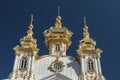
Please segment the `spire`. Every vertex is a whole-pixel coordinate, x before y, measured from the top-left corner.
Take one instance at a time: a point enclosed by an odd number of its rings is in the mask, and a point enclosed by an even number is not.
[[[30,24],[32,27],[33,19],[33,15],[31,15],[31,20]]]
[[[31,19],[29,27],[29,31],[28,29],[27,34],[28,37],[32,37],[33,33],[33,23],[32,25],[33,21],[33,15],[31,15]]]
[[[87,28],[86,21],[86,17],[84,17],[84,30],[83,28],[84,32],[84,38],[88,39],[89,37],[88,26]]]
[[[33,15],[31,15],[31,19],[30,24],[28,28],[29,28],[27,32],[27,36],[24,36],[23,39],[22,37],[20,41],[22,46],[24,47],[28,46],[26,47],[37,47],[37,43],[35,42],[38,41],[34,38],[33,37],[33,23],[32,25],[33,21]]]
[[[60,14],[60,7],[58,7],[58,15],[56,19],[55,28],[61,28],[62,26],[62,24]]]
[[[49,53],[54,55],[57,54],[57,52],[61,51],[60,52],[62,51],[63,54],[61,55],[65,55],[67,54],[63,52],[66,51],[71,44],[72,42],[71,43],[71,38],[73,33],[65,27],[62,27],[62,23],[60,15],[60,7],[58,7],[58,9],[56,21],[54,27],[50,27],[50,29],[44,31],[45,41],[46,46],[48,47],[50,52]],[[56,44],[54,45],[59,44],[61,44],[58,46],[61,46],[59,51],[56,52],[55,48],[52,46],[53,45]],[[52,45],[50,44],[52,43]],[[55,54],[53,53],[55,52]]]
[[[58,16],[60,16],[60,7],[58,7]]]
[[[84,26],[86,26],[86,17],[84,15]]]
[[[96,41],[95,41],[91,38],[89,36],[88,28],[86,22],[86,17],[84,17],[84,29],[83,27],[84,33],[83,34],[84,38],[81,40],[80,41],[79,47],[77,51],[79,54],[80,52],[87,53],[95,53],[96,51],[95,52]]]

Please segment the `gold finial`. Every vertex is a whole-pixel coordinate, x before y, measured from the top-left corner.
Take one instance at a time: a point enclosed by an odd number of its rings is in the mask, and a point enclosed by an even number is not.
[[[60,7],[58,7],[58,15],[56,19],[55,27],[57,28],[61,28],[62,26],[62,24],[60,14]]]
[[[28,32],[27,30],[28,36],[27,34],[28,37],[32,37],[33,33],[33,23],[32,25],[33,21],[33,15],[31,15],[31,20],[29,28]]]
[[[86,24],[86,17],[84,17],[84,30],[83,28],[84,32],[84,38],[89,38],[89,34],[87,25]]]

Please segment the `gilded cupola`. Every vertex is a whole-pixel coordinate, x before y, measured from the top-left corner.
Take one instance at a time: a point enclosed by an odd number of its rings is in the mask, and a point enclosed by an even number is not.
[[[27,27],[29,28],[27,32],[27,35],[20,39],[21,48],[20,46],[17,46],[13,49],[17,50],[16,49],[18,50],[19,49],[29,48],[28,49],[32,48],[30,49],[34,49],[39,50],[35,47],[37,47],[37,41],[34,37],[33,39],[33,23],[32,25],[33,21],[33,15],[31,15],[31,21],[29,26]]]
[[[93,51],[91,52],[96,52],[95,49],[96,44],[96,40],[95,42],[92,38],[91,39],[88,31],[88,28],[86,24],[86,17],[84,17],[84,26],[83,31],[84,31],[83,35],[83,39],[81,40],[80,41],[79,49],[76,51],[79,52],[77,53],[86,51],[88,52],[91,51],[89,52]],[[101,50],[100,49],[96,49],[97,51],[97,52],[101,52]]]
[[[37,40],[33,38],[33,23],[32,25],[33,19],[33,15],[31,15],[31,22],[29,26],[29,30],[27,32],[27,36],[25,36],[22,38],[21,38],[20,42],[22,47],[36,47],[37,46],[36,41]]]
[[[54,27],[50,27],[50,29],[44,31],[45,41],[47,47],[49,48],[49,43],[54,42],[60,42],[61,43],[62,42],[66,44],[66,48],[68,48],[71,44],[71,38],[73,34],[72,32],[67,29],[67,28],[62,25],[62,20],[61,22],[62,19],[60,15],[60,6],[58,9],[58,15],[56,19],[55,26]]]

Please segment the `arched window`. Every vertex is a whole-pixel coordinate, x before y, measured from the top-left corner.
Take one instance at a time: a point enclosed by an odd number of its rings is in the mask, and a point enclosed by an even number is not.
[[[92,60],[88,60],[88,70],[90,71],[94,70],[94,62]]]
[[[60,51],[60,44],[56,44],[56,51]]]
[[[27,68],[27,57],[23,57],[21,60],[20,68]]]

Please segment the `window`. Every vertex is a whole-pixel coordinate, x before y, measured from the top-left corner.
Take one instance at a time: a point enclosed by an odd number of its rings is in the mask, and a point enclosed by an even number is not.
[[[88,60],[88,70],[90,71],[94,70],[94,64],[92,60]]]
[[[63,69],[65,65],[64,64],[62,61],[53,61],[50,66],[51,70],[55,72],[61,72]]]
[[[57,62],[55,63],[54,64],[54,69],[57,71],[61,70],[62,66],[62,64]]]
[[[21,60],[20,68],[27,68],[27,57],[23,57]]]
[[[56,51],[60,51],[60,44],[56,44]]]

